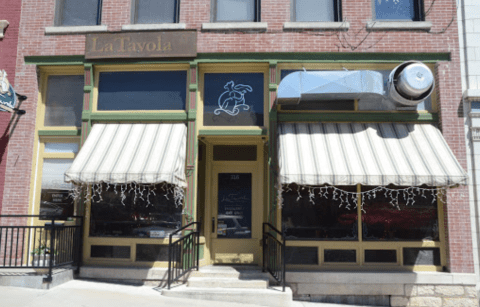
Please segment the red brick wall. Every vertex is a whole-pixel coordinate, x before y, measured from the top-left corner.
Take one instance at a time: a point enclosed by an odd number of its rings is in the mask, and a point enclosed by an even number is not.
[[[0,0],[0,6],[1,10],[0,19],[9,21],[9,26],[4,32],[5,35],[3,39],[0,39],[0,70],[5,70],[7,74],[7,77],[12,86],[15,86],[15,74],[17,51],[17,47],[19,30],[21,6],[21,1]],[[10,113],[0,111],[0,214],[2,214],[3,199],[7,156],[7,147],[9,139],[10,123],[12,116]]]
[[[434,34],[418,31],[385,31],[369,32],[365,30],[366,23],[372,19],[372,0],[343,0],[343,19],[351,24],[348,32],[335,32],[283,31],[283,23],[290,20],[290,0],[262,0],[261,21],[269,23],[266,33],[233,31],[226,33],[201,31],[202,23],[210,22],[211,0],[181,0],[180,21],[186,23],[188,29],[196,29],[198,34],[198,53],[217,52],[415,52],[419,53],[444,52],[451,54],[451,61],[438,63],[437,68],[437,90],[442,130],[447,141],[463,167],[467,170],[463,123],[460,110],[461,106],[461,93],[458,36],[456,20],[449,26],[452,16],[456,16],[455,0],[425,0],[426,10],[434,3],[425,20],[433,22],[432,32],[445,32]],[[53,25],[55,0],[23,0],[21,29],[18,53],[16,85],[18,91],[30,97],[25,107],[28,114],[21,119],[9,146],[6,190],[3,203],[8,204],[8,212],[19,210],[25,212],[28,207],[28,197],[32,160],[38,85],[35,66],[24,66],[24,56],[43,55],[84,55],[85,35],[44,35],[44,27]],[[467,187],[449,191],[445,226],[448,231],[449,266],[452,272],[473,272],[473,262],[467,193]],[[110,31],[120,31],[122,25],[130,23],[130,0],[103,0],[102,24],[108,25]]]

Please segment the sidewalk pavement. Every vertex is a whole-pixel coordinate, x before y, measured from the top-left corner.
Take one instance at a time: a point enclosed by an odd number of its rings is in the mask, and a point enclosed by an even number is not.
[[[151,307],[260,307],[259,305],[225,302],[196,300],[168,297],[162,296],[160,288],[145,286],[135,286],[96,282],[80,280],[73,280],[56,287],[50,290],[42,290],[14,287],[0,287],[0,306],[5,307],[101,307],[109,306],[116,307],[130,307],[134,306]],[[355,307],[352,305],[347,305],[320,303],[315,303],[294,301],[291,307]],[[358,307],[362,306],[354,305]]]

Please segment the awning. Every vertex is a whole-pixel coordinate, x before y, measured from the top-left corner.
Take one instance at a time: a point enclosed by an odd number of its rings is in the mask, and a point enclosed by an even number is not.
[[[441,133],[435,126],[428,124],[370,123],[286,123],[279,125],[279,152],[280,180],[282,184],[296,183],[302,185],[351,185],[360,184],[364,185],[385,186],[391,184],[402,186],[417,186],[425,184],[431,186],[447,186],[457,184],[466,184],[468,176],[458,162],[448,146]]]
[[[93,184],[102,182],[116,184],[134,183],[141,184],[150,184],[166,182],[186,188],[185,167],[187,127],[182,123],[162,123],[160,124],[95,124],[92,129],[86,141],[71,166],[65,173],[65,181],[69,182]]]

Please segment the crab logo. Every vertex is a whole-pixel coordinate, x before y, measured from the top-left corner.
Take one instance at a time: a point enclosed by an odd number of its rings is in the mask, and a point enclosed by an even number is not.
[[[7,78],[7,74],[4,70],[0,70],[0,105],[3,105],[10,108],[14,108],[16,103],[16,95],[14,91]],[[1,111],[5,111],[1,108],[0,109]]]
[[[240,111],[240,109],[249,110],[250,106],[245,104],[245,99],[244,95],[248,92],[253,92],[252,86],[240,84],[236,85],[233,81],[228,81],[224,87],[227,90],[221,94],[218,101],[219,108],[214,110],[214,114],[219,115],[222,111],[232,116],[236,116]]]

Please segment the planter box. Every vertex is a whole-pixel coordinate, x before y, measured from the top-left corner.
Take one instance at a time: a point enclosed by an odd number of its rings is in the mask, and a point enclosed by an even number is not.
[[[33,267],[34,265],[34,270],[39,274],[47,274],[49,269],[50,261],[50,254],[46,254],[48,255],[33,255],[32,264]],[[53,259],[53,265],[55,265],[55,259]]]

